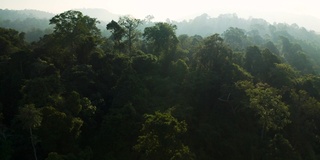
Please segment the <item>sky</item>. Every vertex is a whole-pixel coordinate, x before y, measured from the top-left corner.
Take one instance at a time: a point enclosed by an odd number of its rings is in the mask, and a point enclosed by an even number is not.
[[[113,13],[123,15],[131,15],[138,18],[143,18],[148,15],[152,15],[156,18],[154,20],[163,21],[168,18],[172,20],[177,20],[190,19],[207,12],[210,16],[215,17],[220,14],[231,13],[235,13],[242,18],[247,18],[251,17],[256,18],[263,18],[271,23],[276,22],[280,23],[285,22],[291,24],[296,23],[300,26],[302,25],[309,29],[320,31],[320,11],[318,3],[316,0],[188,0],[111,0],[0,0],[0,9],[33,9],[47,11],[53,13],[60,13],[67,10],[81,8],[101,8]]]

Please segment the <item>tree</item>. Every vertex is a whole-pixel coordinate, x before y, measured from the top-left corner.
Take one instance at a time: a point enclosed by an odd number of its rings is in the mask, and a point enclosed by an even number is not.
[[[276,63],[274,68],[271,68],[268,79],[268,83],[273,86],[277,88],[284,88],[293,87],[296,83],[298,75],[298,72],[291,67],[290,65],[282,63],[278,64]]]
[[[65,80],[66,90],[70,91],[74,91],[72,90],[79,92],[81,95],[89,97],[90,96],[97,91],[95,84],[96,80],[96,75],[91,65],[76,65],[74,66],[69,68],[65,70],[65,71],[61,76],[62,79]]]
[[[238,28],[230,27],[229,29],[225,31],[222,35],[225,40],[226,43],[229,44],[234,51],[239,51],[245,49],[249,44],[248,40],[247,35],[246,35],[244,30]]]
[[[70,10],[55,16],[50,20],[50,24],[54,25],[54,34],[53,32],[55,42],[53,43],[59,44],[59,48],[63,51],[68,52],[60,56],[68,56],[73,62],[77,61],[80,63],[87,63],[92,53],[97,45],[101,43],[101,33],[96,24],[100,23],[95,18],[91,18],[88,16],[84,16],[81,12],[77,11]]]
[[[160,23],[156,23],[155,26],[150,27],[146,27],[144,30],[144,34],[143,35],[146,39],[151,45],[153,53],[157,55],[160,55],[161,52],[164,52],[166,54],[167,54],[171,51],[175,51],[176,48],[178,43],[178,40],[175,34],[175,30],[178,28],[176,26],[171,24],[159,22]]]
[[[280,36],[281,41],[282,43],[281,50],[282,54],[289,54],[296,51],[293,50],[293,45],[289,40],[289,39],[283,36]]]
[[[171,109],[166,112],[161,112],[157,111],[153,114],[146,114],[145,117],[146,119],[140,132],[142,134],[138,138],[138,142],[134,147],[136,151],[143,153],[143,157],[144,159],[175,160],[183,159],[184,160],[189,159],[193,159],[193,155],[190,150],[189,147],[183,144],[181,139],[181,135],[187,131],[187,125],[185,121],[178,121],[171,113]]]
[[[26,105],[22,108],[20,108],[19,113],[17,116],[18,119],[22,122],[23,128],[28,129],[29,129],[30,136],[33,150],[35,159],[37,160],[37,156],[35,144],[34,136],[32,132],[32,129],[36,128],[40,126],[42,121],[42,116],[41,112],[37,109],[35,107],[33,104],[28,104],[30,105]]]
[[[205,39],[203,44],[196,54],[197,63],[198,67],[205,70],[222,71],[222,68],[230,63],[228,60],[233,58],[232,57],[232,50],[226,46],[223,40],[218,34],[213,34],[215,35],[210,36]]]
[[[78,108],[82,106],[77,106],[77,100],[74,102],[67,102],[73,99],[77,99],[75,93],[72,93],[66,102],[57,102],[57,103],[62,111],[63,108],[65,112],[61,111],[56,108],[51,106],[44,107],[40,110],[43,116],[42,124],[39,130],[39,135],[41,138],[41,145],[44,153],[56,152],[60,154],[64,154],[75,153],[78,151],[77,140],[81,132],[81,128],[83,124],[83,120],[81,118],[72,116],[76,114],[71,112],[77,112]],[[61,101],[63,101],[63,97],[58,97]]]
[[[50,25],[55,25],[54,28],[54,32],[57,36],[61,36],[64,38],[68,38],[65,40],[69,40],[78,36],[83,35],[98,37],[100,37],[100,30],[95,26],[100,22],[95,19],[96,18],[91,18],[88,16],[84,16],[80,11],[76,11],[70,10],[63,13],[57,15],[50,19]]]
[[[182,34],[184,35],[179,35],[178,37],[179,43],[179,47],[180,45],[181,49],[185,50],[189,49],[189,48],[191,44],[191,40],[193,40],[186,34]]]
[[[111,22],[107,24],[106,28],[108,29],[106,30],[113,30],[111,31],[112,33],[112,38],[114,41],[114,49],[119,50],[123,48],[122,43],[122,38],[123,38],[125,34],[125,30],[116,22],[113,19]]]
[[[269,49],[260,50],[260,48],[256,46],[251,46],[247,48],[244,59],[244,66],[247,71],[248,71],[258,79],[269,82],[270,80],[269,78],[271,73],[270,73],[276,66],[276,64],[282,63],[279,57],[269,51]]]
[[[21,88],[21,92],[23,95],[23,102],[27,104],[31,103],[37,106],[45,106],[52,102],[52,98],[54,95],[58,95],[62,90],[62,84],[61,84],[59,75],[54,75],[50,76],[44,77],[39,77],[27,80],[25,80],[24,84]]]
[[[266,40],[262,38],[260,33],[258,32],[260,31],[255,29],[250,31],[246,34],[248,34],[247,45],[250,44],[259,45],[259,46],[263,44],[265,41]]]
[[[251,46],[246,49],[244,64],[245,68],[245,69],[255,76],[263,72],[263,58],[260,49],[256,46]]]
[[[277,89],[271,87],[266,84],[262,83],[257,83],[255,86],[252,82],[246,81],[241,81],[237,83],[238,88],[244,89],[246,94],[249,98],[249,106],[255,113],[259,120],[259,124],[261,125],[261,138],[263,138],[265,133],[270,130],[277,131],[281,130],[291,122],[289,118],[290,115],[288,107],[281,99],[282,98]]]
[[[268,49],[273,53],[277,55],[279,55],[280,54],[278,49],[274,44],[273,42],[269,41],[264,45],[264,46]]]
[[[3,107],[0,101],[0,157],[4,160],[10,160],[12,156],[13,151],[12,142],[9,138],[10,136],[9,132],[8,134],[8,129],[3,123],[4,117],[2,111]]]
[[[314,72],[311,61],[309,61],[309,59],[305,53],[301,51],[297,51],[299,52],[295,52],[288,54],[286,54],[285,57],[289,64],[293,67],[299,71],[300,71],[305,74],[313,74]]]
[[[26,45],[25,41],[24,40],[24,34],[23,32],[19,33],[18,31],[11,29],[0,28],[0,62],[10,57],[9,56],[9,55],[22,49],[25,49]]]
[[[118,23],[124,28],[125,32],[125,36],[127,37],[127,41],[129,50],[129,53],[132,54],[132,50],[134,46],[133,43],[136,41],[140,34],[137,30],[137,28],[141,23],[142,25],[142,20],[138,19],[128,16],[122,16],[124,17],[120,17]]]
[[[318,115],[320,114],[320,102],[315,98],[310,96],[306,91],[302,90],[291,90],[289,94],[290,94],[290,100],[289,102],[291,107],[290,110],[292,114],[291,117],[292,124],[288,127],[290,127],[289,131],[291,140],[295,148],[298,152],[298,157],[301,159],[317,159],[319,155],[319,150],[320,142],[318,138],[319,136],[319,125],[320,119]]]

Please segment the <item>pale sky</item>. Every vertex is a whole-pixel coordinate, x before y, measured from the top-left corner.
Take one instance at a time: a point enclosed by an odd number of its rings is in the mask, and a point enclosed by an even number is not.
[[[60,13],[67,10],[81,8],[102,8],[116,14],[124,15],[129,14],[138,18],[143,18],[148,15],[153,15],[156,20],[164,20],[168,18],[172,20],[176,20],[189,19],[207,12],[211,16],[216,16],[220,14],[231,13],[237,13],[238,17],[245,18],[253,17],[256,18],[264,18],[273,24],[273,21],[282,22],[286,22],[290,24],[295,22],[299,25],[305,24],[309,26],[313,29],[316,27],[320,28],[320,11],[318,3],[316,0],[239,0],[195,0],[191,1],[185,0],[0,0],[0,9],[34,9],[46,11],[53,13]],[[319,23],[315,23],[313,19],[306,18],[303,22],[303,16],[308,16],[319,19]]]

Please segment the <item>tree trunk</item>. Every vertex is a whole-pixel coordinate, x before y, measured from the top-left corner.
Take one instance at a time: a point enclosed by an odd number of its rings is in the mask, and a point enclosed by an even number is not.
[[[37,157],[36,150],[33,137],[32,129],[33,128],[29,127],[30,135],[32,145],[34,154],[35,160],[37,160]]]

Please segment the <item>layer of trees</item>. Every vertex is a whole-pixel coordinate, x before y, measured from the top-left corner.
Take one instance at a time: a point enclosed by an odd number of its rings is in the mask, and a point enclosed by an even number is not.
[[[0,28],[0,156],[2,160],[18,159],[74,160],[108,159],[182,159],[248,159],[315,160],[320,158],[320,80],[316,58],[312,59],[311,55],[318,56],[317,47],[276,31],[270,37],[263,37],[258,34],[234,27],[225,30],[221,35],[213,34],[206,37],[186,34],[176,35],[177,26],[170,23],[159,22],[139,30],[140,26],[148,22],[128,16],[121,17],[118,21],[112,21],[104,27],[112,33],[110,37],[104,37],[98,27],[99,21],[76,11],[71,10],[54,16],[48,23],[52,26],[53,32],[42,36],[38,41],[31,43],[26,42],[24,33],[9,28]]]

